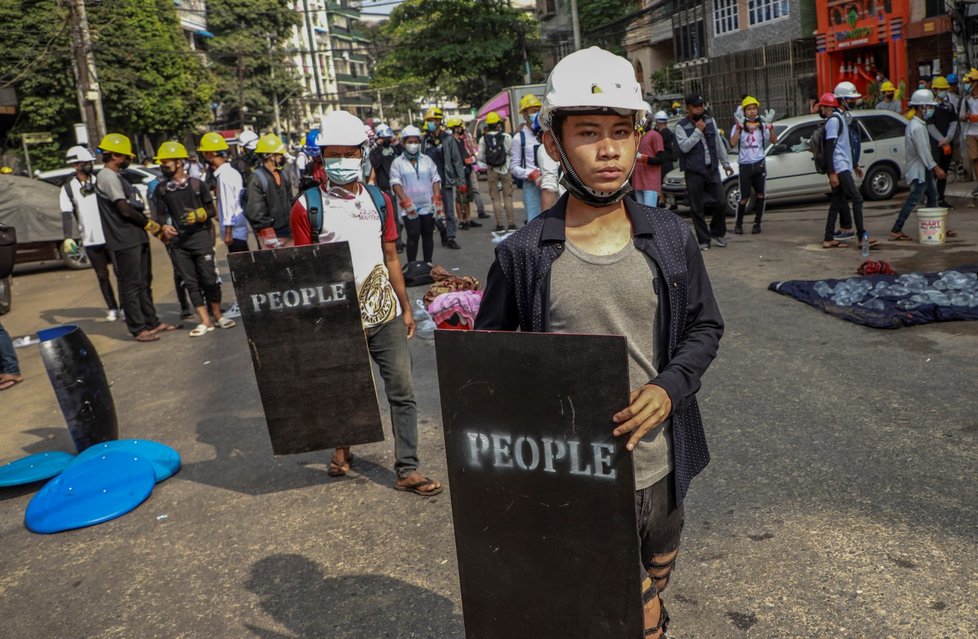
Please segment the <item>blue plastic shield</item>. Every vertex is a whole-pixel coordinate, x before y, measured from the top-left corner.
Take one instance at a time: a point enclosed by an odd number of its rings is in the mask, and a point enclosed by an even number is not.
[[[51,478],[57,475],[70,465],[75,457],[70,454],[58,451],[34,454],[9,463],[0,467],[0,487],[9,487],[27,484]]]
[[[157,483],[169,478],[181,468],[181,459],[178,452],[165,444],[148,440],[131,439],[105,442],[91,446],[77,456],[72,465],[78,464],[111,451],[120,452],[148,460],[153,466]]]

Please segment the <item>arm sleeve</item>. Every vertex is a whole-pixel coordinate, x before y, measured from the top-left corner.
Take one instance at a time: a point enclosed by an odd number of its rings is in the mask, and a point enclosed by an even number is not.
[[[488,330],[515,331],[519,326],[519,320],[514,287],[505,275],[499,263],[499,247],[497,247],[497,258],[491,266],[487,278],[486,285],[474,328],[478,330]]]
[[[687,313],[684,333],[673,356],[665,367],[651,383],[661,387],[668,393],[673,405],[673,411],[682,409],[701,387],[701,378],[716,355],[723,332],[724,325],[701,254],[693,234],[689,233],[686,239],[685,253],[688,265]]]
[[[269,215],[264,191],[261,189],[260,180],[256,172],[250,178],[247,188],[247,201],[244,212],[246,217],[252,224],[256,230],[261,230],[273,226],[273,221]]]
[[[545,148],[541,145],[538,150],[538,165],[541,171],[541,181],[540,188],[555,193],[559,193],[559,181],[558,174],[559,164],[550,157]]]
[[[305,206],[305,195],[298,197],[292,207],[290,215],[290,224],[293,236],[293,242],[295,246],[302,246],[311,244],[311,229]]]
[[[386,216],[384,226],[384,235],[383,240],[387,242],[397,242],[399,235],[395,220],[394,211],[394,207],[389,197],[386,193],[382,193],[386,207]]]
[[[703,141],[703,133],[698,129],[694,129],[693,133],[688,135],[683,127],[677,125],[674,133],[677,146],[681,152],[686,153],[690,152],[697,144]]]
[[[652,165],[662,165],[666,160],[666,155],[664,147],[664,142],[661,134],[655,131],[650,131],[649,135],[650,151],[647,158],[647,164]]]
[[[526,179],[532,170],[532,167],[524,167],[520,166],[524,156],[524,152],[523,145],[518,141],[520,140],[519,131],[512,139],[510,151],[510,171],[513,176],[519,179]]]
[[[943,137],[945,137],[949,142],[953,142],[955,138],[957,133],[958,125],[957,120],[953,118],[949,126],[947,135]]]
[[[389,182],[392,186],[396,184],[397,185],[403,186],[403,183],[401,179],[400,158],[395,158],[391,166],[390,171]]]
[[[74,207],[72,202],[67,193],[67,189],[71,188],[70,182],[63,184],[60,190],[60,209],[62,213],[74,214]]]
[[[235,217],[241,212],[240,198],[242,187],[242,181],[240,175],[235,172],[219,180],[220,189],[219,194],[221,221],[221,226],[233,226]]]
[[[485,137],[480,138],[478,146],[477,161],[482,164],[485,164]]]
[[[932,155],[929,141],[926,133],[923,129],[919,129],[914,132],[912,140],[916,151],[927,169],[932,170],[937,164]]]
[[[929,133],[930,138],[936,142],[938,142],[945,137],[941,135],[937,128],[934,124],[928,124],[927,128],[927,132]]]

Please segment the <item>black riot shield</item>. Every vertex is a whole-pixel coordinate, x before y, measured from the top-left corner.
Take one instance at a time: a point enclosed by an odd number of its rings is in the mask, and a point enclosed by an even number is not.
[[[617,639],[642,637],[641,567],[634,498],[634,469],[624,438],[614,438],[612,416],[627,405],[629,393],[626,342],[622,337],[486,332],[437,331],[435,339],[466,639]]]
[[[292,454],[384,440],[364,331],[362,327],[349,245],[342,242],[251,252],[228,254],[232,279],[247,337],[274,454]]]

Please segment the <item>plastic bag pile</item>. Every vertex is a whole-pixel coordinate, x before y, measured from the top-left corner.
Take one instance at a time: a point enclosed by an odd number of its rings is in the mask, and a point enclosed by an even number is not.
[[[892,283],[881,281],[874,283],[861,278],[852,278],[840,282],[834,287],[825,280],[814,283],[813,290],[819,297],[829,299],[839,307],[854,306],[881,311],[885,308],[884,299],[893,301],[900,310],[911,310],[926,304],[978,308],[978,274],[951,270],[939,273],[937,278],[931,283],[923,273],[912,273],[901,275]]]

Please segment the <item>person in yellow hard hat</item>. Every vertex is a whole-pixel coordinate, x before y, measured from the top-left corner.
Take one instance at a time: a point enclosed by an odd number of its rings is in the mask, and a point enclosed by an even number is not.
[[[516,182],[517,188],[521,188],[524,207],[525,222],[528,223],[540,215],[542,211],[541,192],[539,184],[543,172],[537,167],[535,150],[540,143],[532,129],[533,118],[540,110],[542,105],[540,99],[532,94],[527,94],[519,102],[519,111],[522,121],[512,140],[510,155],[510,171]]]
[[[216,195],[218,218],[221,230],[221,236],[229,252],[248,252],[248,224],[241,205],[241,193],[244,187],[242,175],[228,160],[230,148],[225,138],[218,132],[208,132],[202,137],[198,149],[212,169],[214,191]]]
[[[110,133],[104,137],[98,147],[103,159],[104,168],[98,175],[96,191],[106,244],[113,254],[125,320],[129,331],[137,342],[150,342],[159,340],[159,333],[175,330],[176,326],[160,322],[151,296],[152,267],[147,232],[163,240],[162,226],[155,220],[144,215],[144,205],[132,185],[118,174],[135,158],[130,140],[122,134]]]
[[[11,167],[7,166],[2,166],[4,167],[0,167],[0,174],[9,175],[13,174],[13,170]]]
[[[730,140],[731,147],[738,150],[738,163],[740,198],[735,220],[734,233],[738,235],[743,233],[742,224],[752,189],[756,198],[754,220],[751,234],[761,234],[761,222],[766,205],[765,193],[766,175],[765,152],[768,146],[777,143],[778,139],[772,124],[766,121],[759,113],[760,102],[752,96],[747,96],[742,100],[743,121],[735,123]]]
[[[955,144],[958,133],[958,114],[954,104],[950,101],[950,85],[945,76],[936,76],[932,82],[932,89],[937,101],[937,105],[933,115],[929,121],[927,129],[930,138],[932,153],[934,159],[945,175],[937,177],[938,207],[953,208],[945,199],[945,195],[947,183],[946,174],[950,169]],[[947,237],[953,237],[949,231]]]
[[[292,245],[292,235],[290,223],[291,205],[291,185],[284,170],[286,147],[280,138],[273,134],[266,134],[258,140],[255,151],[260,163],[251,176],[247,186],[244,212],[246,217],[255,229],[261,249],[269,249]]]
[[[185,167],[189,156],[185,146],[172,140],[160,145],[156,158],[167,180],[156,187],[156,199],[160,204],[156,216],[169,240],[168,246],[173,267],[183,281],[192,305],[199,315],[200,323],[189,333],[189,337],[200,337],[214,330],[211,314],[218,326],[225,329],[233,327],[235,322],[223,316],[221,310],[221,289],[215,265],[211,220],[218,216],[209,188],[205,182],[188,174]]]
[[[901,101],[895,99],[896,88],[891,81],[884,81],[880,87],[880,92],[883,99],[875,105],[877,109],[886,110],[899,114],[903,112]]]
[[[462,119],[456,115],[447,119],[445,123],[447,129],[452,135],[463,161],[463,180],[457,185],[455,197],[456,215],[458,222],[458,229],[463,230],[482,226],[481,224],[471,219],[471,209],[470,205],[473,200],[470,188],[470,176],[471,170],[470,156],[473,161],[475,157],[471,157],[466,144],[464,127]]]
[[[439,107],[430,107],[425,114],[425,133],[421,143],[421,152],[430,157],[434,161],[439,173],[441,193],[444,209],[444,217],[436,216],[435,223],[441,236],[442,247],[457,250],[461,248],[456,241],[457,223],[455,204],[457,189],[465,184],[465,167],[461,150],[453,135],[442,127],[443,113]]]
[[[479,142],[478,161],[487,167],[487,185],[496,221],[495,231],[516,230],[512,198],[513,183],[509,176],[511,136],[503,130],[502,119],[496,111],[488,113],[485,122],[485,132]]]

